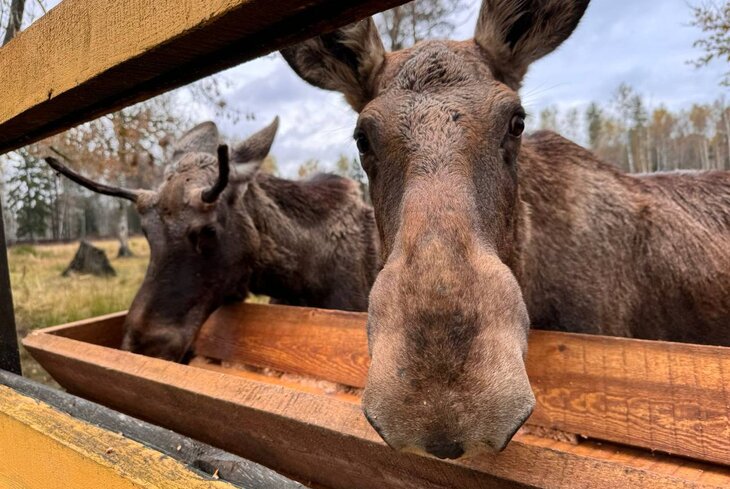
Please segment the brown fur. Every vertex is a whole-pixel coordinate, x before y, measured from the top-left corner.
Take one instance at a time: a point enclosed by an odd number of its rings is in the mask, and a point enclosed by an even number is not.
[[[663,340],[730,345],[730,197],[730,172],[680,172],[634,176],[621,173],[612,166],[599,161],[587,151],[555,134],[544,132],[527,139],[520,159],[522,196],[529,206],[530,240],[523,245],[523,289],[533,325],[542,328]]]
[[[530,63],[556,48],[573,31],[589,2],[569,0],[484,0],[474,41],[426,41],[404,51],[384,54],[377,48],[368,59],[363,46],[372,46],[376,30],[370,19],[334,35],[342,41],[336,50],[316,40],[282,51],[287,60],[304,79],[320,87],[342,90],[360,115],[355,134],[370,184],[385,265],[371,291],[368,330],[372,361],[362,406],[372,425],[393,448],[449,458],[502,449],[532,410],[534,399],[523,367],[529,318],[536,327],[651,338],[730,344],[730,176],[726,173],[694,173],[642,176],[628,176],[597,160],[590,153],[550,132],[523,139],[511,131],[525,115],[516,92]],[[347,72],[358,72],[359,83],[347,83]],[[364,66],[377,66],[377,72],[363,73]]]

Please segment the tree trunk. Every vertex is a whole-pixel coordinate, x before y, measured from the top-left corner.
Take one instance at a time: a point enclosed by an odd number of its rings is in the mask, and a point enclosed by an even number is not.
[[[632,134],[632,130],[629,130],[627,137],[627,153],[628,161],[629,173],[635,173],[635,168],[633,154]]]
[[[22,22],[25,4],[25,0],[13,0],[11,4],[8,21],[3,41],[3,45],[7,44],[11,40],[12,40],[20,29]]]
[[[723,111],[723,115],[722,117],[725,128],[725,134],[727,145],[727,159],[722,162],[722,170],[725,167],[726,161],[730,160],[730,116],[728,115],[728,111],[727,109]]]
[[[112,267],[104,251],[95,247],[85,240],[80,242],[80,245],[73,259],[61,276],[67,277],[73,273],[84,274],[91,274],[97,276],[116,276],[116,272]]]
[[[120,243],[117,258],[125,258],[134,256],[129,246],[129,230],[127,208],[124,203],[120,203],[120,216],[118,228],[118,238]]]

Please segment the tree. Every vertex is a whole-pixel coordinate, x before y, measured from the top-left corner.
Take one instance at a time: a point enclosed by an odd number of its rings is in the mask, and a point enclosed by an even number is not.
[[[335,173],[337,174],[354,180],[360,184],[360,188],[364,201],[370,203],[369,188],[369,183],[366,175],[360,163],[357,158],[350,158],[342,153],[338,159],[335,166]]]
[[[559,126],[563,128],[563,136],[577,143],[581,141],[581,136],[584,132],[581,123],[578,108],[576,107],[572,107],[565,112]]]
[[[594,150],[598,149],[600,142],[600,138],[602,130],[603,120],[603,112],[596,102],[592,102],[589,106],[586,112],[586,121],[588,136],[589,147]]]
[[[706,3],[700,6],[691,6],[693,17],[692,25],[700,28],[706,36],[695,41],[692,45],[703,50],[705,54],[690,62],[697,67],[703,67],[716,59],[726,63],[730,61],[730,1],[725,1],[720,4],[714,3]],[[730,72],[726,72],[721,81],[721,85],[730,86]]]
[[[3,45],[8,43],[17,33],[21,27],[25,6],[25,0],[13,0],[11,2],[4,34]]]
[[[39,145],[48,153],[52,150],[60,152],[72,166],[82,167],[81,172],[93,179],[124,187],[155,188],[161,180],[164,167],[157,163],[164,162],[165,140],[182,125],[173,107],[173,97],[166,94],[112,113],[43,141]],[[132,256],[128,245],[130,204],[120,199],[107,199],[115,209],[114,229],[120,242],[118,257]]]
[[[319,161],[315,159],[309,159],[300,165],[298,172],[298,176],[301,178],[306,178],[320,171],[319,165]]]
[[[654,110],[652,114],[650,130],[654,144],[655,163],[652,168],[655,170],[669,170],[669,152],[672,133],[677,121],[675,116],[663,105]]]
[[[554,106],[548,106],[541,111],[539,117],[539,128],[542,130],[549,130],[557,132],[560,132],[559,128],[558,117],[558,108]]]
[[[695,104],[690,108],[689,118],[697,148],[702,169],[709,169],[710,165],[709,160],[709,146],[706,132],[709,124],[708,120],[710,116],[710,108],[704,105]]]
[[[29,3],[24,0],[0,0],[0,39],[2,39],[2,45],[6,44],[26,25],[39,16],[46,13],[45,0],[35,0]]]
[[[54,176],[45,162],[33,155],[26,147],[15,152],[16,158],[14,162],[13,174],[8,181],[9,190],[8,195],[8,202],[11,209],[16,213],[17,227],[17,233],[19,237],[27,237],[34,241],[45,234],[48,228],[48,220],[53,211],[55,188]]]
[[[645,127],[648,116],[641,96],[635,92],[631,86],[623,82],[617,89],[614,103],[617,111],[620,116],[622,124],[627,128],[625,134],[626,152],[629,170],[631,172],[640,171],[648,171],[646,163],[646,157],[643,144],[645,137]]]
[[[268,174],[272,175],[277,176],[279,175],[279,171],[278,164],[275,157],[269,153],[264,160],[261,166],[261,171]]]
[[[386,11],[375,17],[380,31],[383,35],[386,46],[393,51],[408,47],[426,38],[439,37],[448,37],[456,27],[453,18],[454,13],[464,9],[465,0],[416,0]]]

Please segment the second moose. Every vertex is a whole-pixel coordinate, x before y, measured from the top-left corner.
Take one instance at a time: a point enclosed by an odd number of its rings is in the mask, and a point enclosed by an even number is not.
[[[278,303],[338,309],[365,311],[368,293],[378,271],[377,239],[372,209],[363,203],[358,183],[335,175],[319,175],[307,181],[288,181],[260,172],[261,163],[268,154],[278,128],[278,119],[229,151],[227,146],[220,145],[217,127],[211,122],[202,123],[189,131],[174,145],[172,160],[166,169],[164,181],[156,191],[115,188],[94,182],[69,169],[53,158],[46,158],[49,165],[75,182],[95,192],[131,200],[135,204],[152,253],[144,281],[131,306],[125,322],[124,349],[179,362],[192,345],[199,329],[210,314],[226,301],[241,300],[249,293],[269,295]]]

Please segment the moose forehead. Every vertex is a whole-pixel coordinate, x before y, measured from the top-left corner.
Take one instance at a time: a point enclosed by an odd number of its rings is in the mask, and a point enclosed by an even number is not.
[[[462,116],[472,114],[471,123],[489,126],[491,122],[489,116],[496,113],[510,114],[519,107],[520,101],[517,93],[499,80],[499,74],[493,71],[485,53],[473,40],[465,41],[424,41],[409,49],[387,54],[386,61],[378,81],[378,89],[374,100],[361,113],[362,123],[371,118],[389,121],[394,111],[398,114],[400,123],[399,134],[407,137],[421,111],[435,110],[447,114],[455,121]],[[483,134],[487,127],[480,127],[479,131]]]
[[[167,172],[165,180],[159,190],[158,207],[163,215],[169,215],[180,211],[192,203],[192,192],[197,189],[202,189],[210,185],[216,179],[217,163],[215,156],[205,153],[187,153],[174,163]]]
[[[381,82],[382,88],[397,89],[418,92],[431,92],[446,88],[462,87],[471,85],[478,82],[488,82],[494,80],[494,76],[485,61],[483,54],[477,45],[472,41],[459,42],[455,41],[424,41],[411,48],[393,53],[389,53]]]

